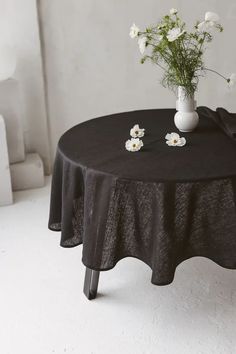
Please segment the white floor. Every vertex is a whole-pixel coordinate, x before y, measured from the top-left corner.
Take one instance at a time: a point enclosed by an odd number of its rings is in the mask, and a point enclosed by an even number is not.
[[[207,259],[197,258],[190,260],[179,266],[174,283],[165,287],[154,286],[150,283],[151,271],[146,265],[135,259],[125,259],[118,264],[115,269],[101,274],[99,291],[100,295],[96,300],[88,301],[82,293],[84,268],[81,262],[81,246],[73,249],[64,249],[59,247],[59,233],[53,233],[47,229],[47,224],[50,187],[48,178],[46,187],[42,189],[15,193],[15,205],[0,208],[0,354],[47,354],[51,353],[104,354],[205,354],[236,354],[236,271],[225,270]]]

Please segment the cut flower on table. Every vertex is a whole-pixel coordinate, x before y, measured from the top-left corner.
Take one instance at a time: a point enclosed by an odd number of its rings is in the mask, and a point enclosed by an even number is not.
[[[175,133],[168,133],[165,137],[166,141],[166,144],[169,146],[173,146],[182,147],[182,146],[186,145],[186,139],[184,137],[180,137],[179,134]]]
[[[142,141],[138,138],[131,138],[131,139],[126,141],[125,146],[126,150],[132,152],[136,152],[140,150],[144,145]]]
[[[138,124],[136,124],[130,131],[130,133],[131,137],[135,138],[139,138],[143,137],[145,133],[145,129],[144,128],[140,128]]]

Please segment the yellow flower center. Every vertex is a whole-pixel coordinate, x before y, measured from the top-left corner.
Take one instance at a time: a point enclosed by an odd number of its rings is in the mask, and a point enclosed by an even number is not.
[[[175,139],[172,141],[176,144],[178,141]]]
[[[136,146],[136,144],[133,144],[133,148],[137,147]]]

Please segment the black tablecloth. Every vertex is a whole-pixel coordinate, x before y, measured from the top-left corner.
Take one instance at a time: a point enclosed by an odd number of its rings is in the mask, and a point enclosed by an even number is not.
[[[173,132],[178,132],[173,123],[174,109],[127,112],[94,119],[75,126],[64,134],[59,141],[53,173],[49,225],[50,230],[61,230],[61,247],[72,247],[83,243],[83,262],[87,267],[97,270],[109,270],[121,259],[129,256],[139,258],[152,268],[152,282],[159,285],[168,284],[173,280],[176,267],[182,261],[194,256],[204,256],[227,268],[236,268],[236,143],[226,135],[210,117],[200,114],[200,124],[194,133],[180,134],[186,138],[187,144],[183,147],[169,147],[165,141],[165,134]],[[129,131],[136,123],[146,130],[143,150],[133,153],[125,150],[125,141],[130,138]]]

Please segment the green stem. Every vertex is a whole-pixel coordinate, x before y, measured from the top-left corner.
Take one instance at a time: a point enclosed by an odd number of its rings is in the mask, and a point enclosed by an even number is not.
[[[212,72],[216,74],[221,77],[228,82],[229,79],[224,76],[218,72],[212,69],[207,68],[203,67],[202,70],[204,70]]]

